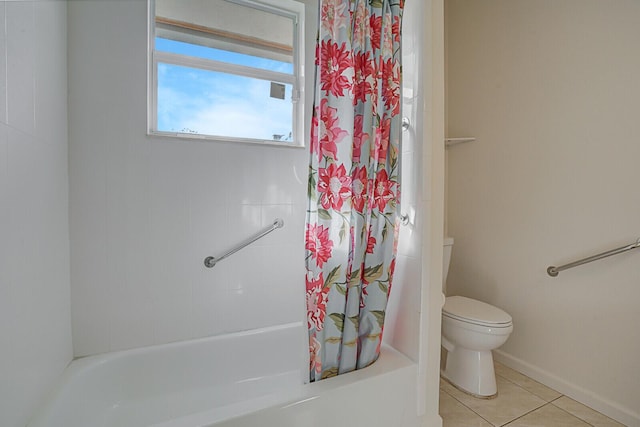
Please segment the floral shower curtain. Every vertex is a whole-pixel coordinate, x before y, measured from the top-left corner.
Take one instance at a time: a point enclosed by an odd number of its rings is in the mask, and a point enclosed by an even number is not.
[[[314,112],[311,131],[309,180],[308,184],[309,202],[306,227],[306,293],[310,359],[310,380],[314,381],[368,366],[379,357],[386,307],[394,272],[399,220],[401,70],[400,47],[403,0],[320,0],[319,36],[316,52],[316,80]]]

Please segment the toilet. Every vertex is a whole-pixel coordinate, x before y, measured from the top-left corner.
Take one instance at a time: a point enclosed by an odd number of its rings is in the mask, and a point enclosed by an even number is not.
[[[497,388],[493,363],[492,350],[498,348],[506,342],[513,329],[512,317],[502,310],[484,302],[461,296],[446,297],[442,310],[442,345],[447,352],[445,363],[440,375],[457,388],[474,396],[482,398],[491,398],[497,396]],[[443,291],[446,295],[446,279],[450,262],[453,243],[453,238],[445,238],[444,245],[443,272]]]

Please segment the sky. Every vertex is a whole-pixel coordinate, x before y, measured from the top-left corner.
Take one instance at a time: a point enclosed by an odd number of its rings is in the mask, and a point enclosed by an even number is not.
[[[271,81],[158,62],[158,130],[162,131],[271,140],[275,139],[288,140],[292,131],[292,120],[291,85],[285,85],[285,99],[271,98]],[[293,74],[293,64],[159,38],[155,38],[156,50],[221,61],[262,69]]]

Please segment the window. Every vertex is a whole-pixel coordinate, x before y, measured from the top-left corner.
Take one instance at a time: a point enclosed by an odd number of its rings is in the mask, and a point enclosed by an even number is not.
[[[291,0],[150,0],[150,29],[149,132],[158,135],[303,146],[303,68],[304,4]]]

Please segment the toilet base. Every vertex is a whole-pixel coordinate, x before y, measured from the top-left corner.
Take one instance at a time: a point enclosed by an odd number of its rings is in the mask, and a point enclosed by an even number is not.
[[[485,398],[492,398],[497,396],[497,388],[492,353],[490,350],[486,351],[477,351],[456,347],[447,353],[445,368],[441,372],[442,377],[459,389],[476,397]]]
[[[484,396],[475,394],[463,389],[459,387],[455,384],[453,383],[444,376],[444,371],[440,369],[440,375],[442,380],[443,380],[449,384],[456,389],[463,393],[471,396],[478,399],[488,400],[495,399],[498,395],[497,391],[495,394],[488,396]]]

